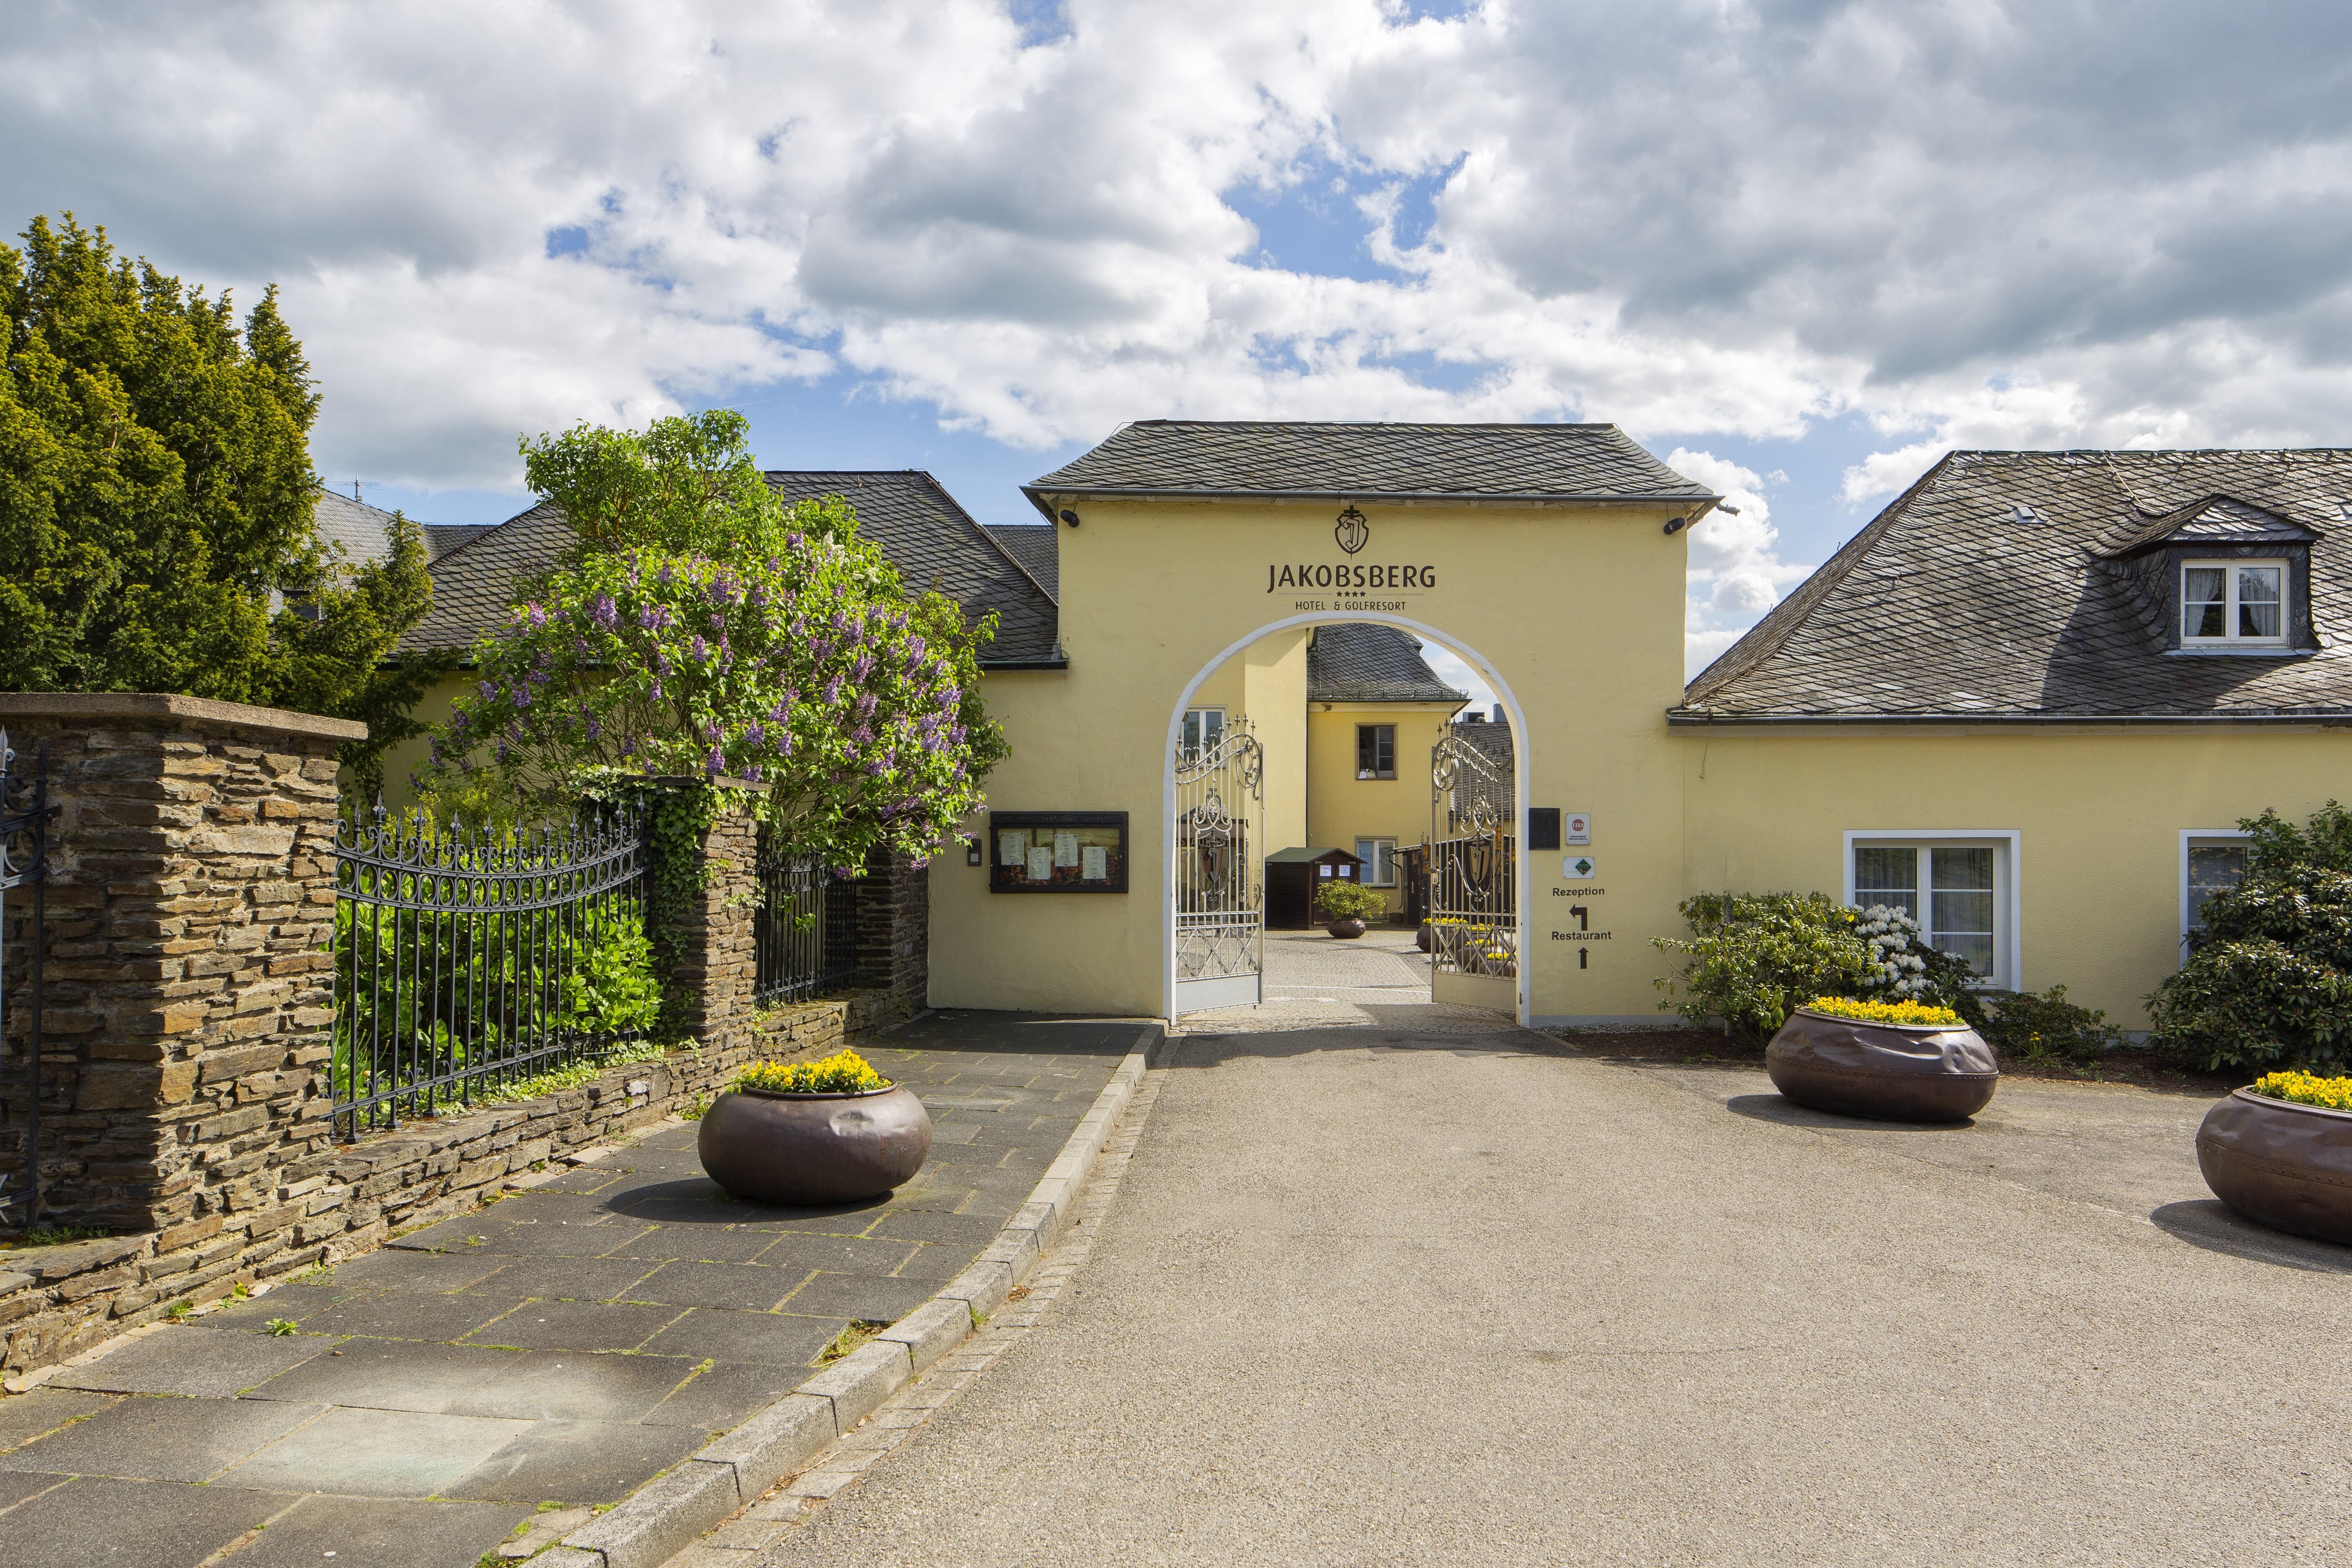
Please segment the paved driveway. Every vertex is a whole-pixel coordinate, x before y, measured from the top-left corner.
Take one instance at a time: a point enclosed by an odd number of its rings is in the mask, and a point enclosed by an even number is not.
[[[261,1297],[130,1342],[27,1394],[0,1401],[0,1563],[8,1568],[187,1568],[217,1561],[232,1568],[328,1563],[334,1568],[467,1568],[543,1505],[557,1533],[630,1492],[811,1375],[813,1357],[852,1320],[894,1321],[968,1266],[1022,1203],[1134,1042],[1135,1025],[999,1015],[937,1014],[861,1047],[883,1073],[916,1088],[935,1121],[933,1154],[920,1175],[887,1199],[811,1210],[736,1204],[700,1172],[692,1124],[660,1129],[604,1160]]]
[[[2131,1089],[2011,1082],[1975,1127],[1919,1131],[1832,1122],[1784,1109],[1757,1071],[1612,1063],[1513,1031],[1447,1037],[1361,1026],[1181,1040],[1118,1203],[1062,1307],[898,1452],[768,1551],[770,1563],[2340,1563],[2352,1531],[2352,1384],[2340,1375],[2352,1252],[2275,1237],[2228,1219],[2206,1197],[2188,1142],[2203,1101]]]

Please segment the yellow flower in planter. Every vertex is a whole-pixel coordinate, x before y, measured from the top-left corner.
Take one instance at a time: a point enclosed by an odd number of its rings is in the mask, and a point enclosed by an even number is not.
[[[2250,1087],[2255,1094],[2320,1108],[2352,1110],[2352,1077],[2323,1078],[2307,1072],[2289,1070],[2268,1073],[2259,1078]]]
[[[853,1050],[845,1049],[831,1057],[814,1062],[762,1062],[742,1068],[730,1087],[738,1089],[756,1089],[777,1093],[846,1093],[876,1090],[890,1087],[890,1083]]]
[[[1834,997],[1818,997],[1804,1005],[1810,1011],[1854,1021],[1898,1026],[1958,1026],[1963,1022],[1958,1014],[1950,1008],[1928,1005],[1914,1002],[1889,1003]]]

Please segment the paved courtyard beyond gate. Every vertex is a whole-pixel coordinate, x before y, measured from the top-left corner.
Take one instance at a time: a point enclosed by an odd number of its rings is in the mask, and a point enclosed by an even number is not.
[[[929,1016],[865,1051],[880,1071],[917,1089],[935,1121],[933,1153],[919,1178],[886,1200],[813,1211],[733,1202],[700,1171],[692,1123],[666,1125],[530,1190],[179,1327],[159,1327],[0,1408],[0,1560],[16,1568],[114,1563],[190,1568],[226,1550],[233,1567],[471,1564],[534,1518],[554,1526],[622,1498],[807,1378],[817,1355],[854,1321],[894,1321],[968,1266],[1024,1200],[1132,1045],[1135,1026],[990,1015]]]

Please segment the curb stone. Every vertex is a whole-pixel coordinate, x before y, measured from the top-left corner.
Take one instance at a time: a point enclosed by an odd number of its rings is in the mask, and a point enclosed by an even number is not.
[[[996,1310],[1066,1228],[1077,1194],[1153,1058],[1168,1041],[1162,1025],[1141,1026],[1137,1041],[1025,1202],[975,1262],[923,1304],[859,1348],[814,1376],[532,1561],[543,1568],[656,1568],[748,1501],[759,1500],[777,1479],[858,1424],[893,1393],[955,1348]]]

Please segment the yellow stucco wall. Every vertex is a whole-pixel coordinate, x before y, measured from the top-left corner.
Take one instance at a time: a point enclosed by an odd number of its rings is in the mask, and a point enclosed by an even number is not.
[[[1058,1008],[1152,1016],[1166,1005],[1167,730],[1194,677],[1266,634],[1318,622],[1386,619],[1449,643],[1483,662],[1526,721],[1517,748],[1531,782],[1524,800],[1592,813],[1601,878],[1569,885],[1556,856],[1532,862],[1531,946],[1522,979],[1533,1016],[1651,1017],[1663,960],[1637,937],[1671,929],[1682,887],[1682,748],[1661,717],[1679,697],[1686,533],[1663,534],[1665,506],[1421,508],[1360,502],[1372,537],[1357,557],[1342,555],[1331,536],[1334,504],[1075,500],[1083,526],[1061,531],[1062,638],[1071,667],[1062,675],[992,677],[984,689],[1014,748],[987,791],[997,809],[1126,809],[1131,816],[1132,890],[1125,895],[989,895],[983,871],[956,864],[933,871],[932,1000],[940,1006]],[[1364,589],[1268,587],[1280,567],[1365,570]],[[1589,910],[1582,933],[1556,889]],[[1396,569],[1395,586],[1370,586],[1370,569]],[[1554,928],[1593,938],[1581,944],[1549,938]],[[1293,710],[1305,723],[1303,669]],[[1574,964],[1579,944],[1593,953],[1587,970]]]
[[[383,792],[386,806],[394,811],[403,810],[415,799],[409,778],[423,768],[430,751],[427,738],[419,736],[387,748],[383,771]],[[453,710],[453,700],[469,682],[469,678],[451,677],[436,682],[424,693],[410,712],[430,729],[446,723]]]
[[[1353,849],[1358,837],[1391,837],[1403,849],[1427,841],[1431,824],[1430,751],[1443,736],[1457,703],[1364,704],[1310,703],[1306,721],[1307,738],[1307,842],[1318,847]],[[1395,726],[1396,778],[1390,780],[1361,780],[1357,775],[1357,727],[1370,723]],[[1403,888],[1385,889],[1391,911],[1403,910]]]
[[[2352,733],[2340,730],[2181,729],[1983,730],[1684,733],[1687,888],[1843,892],[1847,833],[2016,832],[2017,983],[2037,990],[2064,983],[2072,1001],[2104,1009],[2123,1027],[2146,1027],[2141,1000],[2179,962],[2182,831],[2227,829],[2268,805],[2294,819],[2347,793],[2352,772]]]

